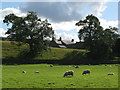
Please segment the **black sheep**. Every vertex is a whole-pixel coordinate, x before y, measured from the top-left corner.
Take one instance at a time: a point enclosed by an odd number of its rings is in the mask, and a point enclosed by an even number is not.
[[[63,77],[65,77],[69,75],[73,76],[74,71],[67,71],[65,72]]]
[[[90,74],[90,70],[87,70],[83,71],[82,75],[86,74]]]

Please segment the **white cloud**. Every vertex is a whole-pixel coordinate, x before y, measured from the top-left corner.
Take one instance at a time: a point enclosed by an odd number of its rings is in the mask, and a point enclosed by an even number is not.
[[[5,16],[11,13],[13,13],[18,16],[25,16],[26,14],[21,12],[21,10],[14,8],[7,8],[3,9],[0,9],[0,13],[1,17],[0,16],[0,21],[2,21]]]
[[[79,40],[78,35],[75,33],[70,34],[65,32],[60,33],[56,32],[55,31],[56,39],[59,39],[61,36],[63,40],[70,40],[75,39],[73,40],[78,42]]]
[[[0,14],[4,16],[9,14],[12,13],[13,13],[18,16],[23,16],[27,14],[21,12],[21,10],[14,8],[6,8],[4,9],[0,9]]]
[[[0,28],[0,37],[7,37],[7,35],[5,35],[5,31],[6,32],[3,28]]]
[[[3,19],[4,18],[0,17],[0,21],[3,21]]]
[[[104,19],[100,18],[99,19],[101,23],[101,27],[102,25],[104,29],[109,27],[110,26],[119,28],[118,27],[118,21],[108,21]]]
[[[101,17],[102,16],[102,12],[108,7],[106,5],[105,7],[105,2],[100,2],[102,3],[96,3],[98,4],[93,3],[96,5],[93,5],[93,12],[97,17]],[[99,7],[98,8],[98,6],[99,6]]]
[[[52,26],[54,30],[61,30],[66,31],[70,31],[76,29],[74,30],[80,29],[76,26],[74,25],[78,22],[76,21],[70,21],[72,22],[67,22],[55,23],[51,23]]]

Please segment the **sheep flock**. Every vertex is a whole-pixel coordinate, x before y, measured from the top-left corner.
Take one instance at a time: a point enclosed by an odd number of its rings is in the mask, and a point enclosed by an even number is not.
[[[65,71],[63,75],[63,77],[65,77],[72,76],[73,78],[74,72],[73,70],[67,70],[69,71]],[[91,70],[89,69],[85,69],[87,70],[83,70],[81,74],[84,75],[88,74],[89,76],[91,74]],[[108,73],[105,75],[116,75],[113,73]],[[23,70],[22,69],[22,73],[27,73],[27,71]],[[71,66],[75,68],[81,68],[78,66]],[[35,71],[34,73],[41,73],[39,71]],[[53,67],[52,63],[50,66],[51,67]],[[106,64],[105,66],[107,66]],[[69,67],[71,67],[70,65]],[[116,66],[117,66],[117,65],[116,64]]]

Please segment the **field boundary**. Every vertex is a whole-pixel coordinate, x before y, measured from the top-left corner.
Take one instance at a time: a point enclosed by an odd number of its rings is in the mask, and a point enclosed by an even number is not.
[[[88,63],[90,62],[86,63],[80,63],[82,62],[78,63],[79,62],[75,63],[70,62],[68,63],[69,62],[65,63],[64,60],[48,60],[34,59],[24,59],[26,60],[22,59],[2,59],[2,64],[39,64],[43,63],[50,64],[63,64],[67,65],[72,64],[85,64],[83,65],[94,64],[92,65],[97,64],[119,64],[120,62],[115,61],[111,61],[110,63],[110,61],[108,62],[94,63]],[[68,61],[69,61],[69,60],[65,60]],[[70,61],[71,61],[72,60],[70,60]]]

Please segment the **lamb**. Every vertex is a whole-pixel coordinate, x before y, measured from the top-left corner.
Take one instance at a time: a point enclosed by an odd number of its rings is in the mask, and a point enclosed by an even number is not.
[[[22,70],[22,73],[26,73],[26,71]]]
[[[82,74],[82,75],[86,74],[90,74],[90,70],[84,70]]]
[[[65,77],[69,75],[73,76],[74,71],[70,70],[72,71],[67,71],[65,72],[63,77]]]
[[[106,75],[116,75],[113,73],[109,73]]]

